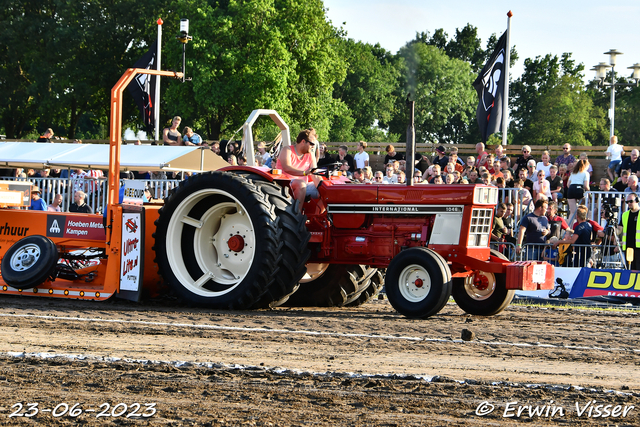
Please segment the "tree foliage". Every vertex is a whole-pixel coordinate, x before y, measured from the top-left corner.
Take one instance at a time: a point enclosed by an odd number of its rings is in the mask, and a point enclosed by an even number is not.
[[[346,77],[342,83],[336,83],[333,94],[334,98],[342,101],[348,109],[333,123],[338,124],[337,120],[348,120],[352,125],[349,133],[348,129],[349,125],[334,126],[334,132],[329,135],[332,141],[343,141],[348,139],[372,141],[379,137],[381,132],[378,123],[388,123],[392,118],[396,99],[394,92],[397,87],[400,74],[392,54],[378,45],[374,46],[347,38],[341,42],[341,52],[346,61],[347,69]]]
[[[146,51],[156,36],[156,19],[163,17],[162,68],[181,70],[183,45],[175,40],[180,18],[190,18],[192,41],[185,46],[188,83],[163,79],[160,105],[161,125],[176,115],[208,139],[227,138],[240,127],[253,108],[276,108],[295,132],[302,127],[315,126],[321,139],[337,141],[396,141],[404,138],[407,123],[406,94],[416,101],[416,131],[418,141],[473,143],[480,140],[475,115],[477,99],[471,84],[497,44],[495,33],[483,44],[476,27],[468,23],[451,37],[442,29],[419,33],[395,54],[375,45],[354,41],[327,19],[322,0],[185,0],[178,2],[119,0],[17,0],[4,2],[0,10],[0,84],[4,90],[0,102],[0,132],[11,138],[27,137],[52,126],[56,134],[72,138],[107,138],[110,90],[121,75]],[[560,57],[547,54],[524,60],[525,72],[510,85],[511,120],[508,139],[518,144],[607,144],[610,89],[582,83],[584,67],[565,54]],[[634,145],[640,137],[640,88],[619,86],[616,90],[616,132],[623,144]],[[125,94],[123,124],[140,128],[142,124],[135,103]],[[256,138],[274,137],[277,131],[258,122]],[[517,59],[517,51],[511,46],[511,66]]]
[[[616,94],[615,130],[622,144],[637,145],[640,140],[640,120],[637,119],[640,117],[640,87],[634,86],[629,88]]]
[[[400,93],[411,94],[411,99],[415,101],[415,120],[416,142],[459,142],[460,135],[450,125],[456,118],[465,123],[475,118],[476,94],[471,84],[475,78],[468,63],[458,59],[450,58],[437,47],[421,43],[411,43],[399,50],[401,73],[401,88],[396,105],[396,114],[390,125],[390,131],[404,135],[408,122],[404,97]]]
[[[222,133],[239,128],[253,108],[276,108],[292,127],[314,125],[322,136],[327,137],[331,126],[332,110],[336,105],[331,95],[334,83],[343,80],[345,75],[345,64],[338,54],[338,32],[325,17],[322,1],[316,0],[284,0],[226,1],[188,0],[180,4],[180,11],[191,17],[191,32],[194,39],[189,48],[188,65],[193,81],[189,86],[173,85],[167,95],[174,109],[204,126],[208,137],[218,139]]]
[[[554,145],[568,143],[575,145],[592,145],[606,137],[604,118],[601,110],[594,105],[593,100],[582,82],[584,66],[571,59],[571,54],[565,53],[560,57],[549,55],[525,60],[525,72],[511,86],[512,106],[510,130],[514,136],[514,144],[550,144]]]
[[[0,64],[0,81],[5,92],[0,104],[1,125],[9,137],[20,137],[34,130],[41,131],[51,126],[58,133],[72,138],[76,136],[78,124],[83,116],[90,115],[105,128],[107,123],[110,90],[125,68],[133,63],[140,52],[136,48],[142,44],[155,22],[154,16],[161,9],[155,0],[141,3],[131,0],[78,2],[67,0],[51,0],[40,2],[18,0],[5,4],[1,12],[0,36],[4,40]],[[130,116],[134,111],[132,107],[125,110]]]
[[[607,133],[604,127],[604,119],[594,107],[593,102],[584,89],[582,81],[578,76],[563,75],[555,85],[547,90],[537,99],[537,107],[523,132],[528,136],[529,143],[537,145],[561,145],[567,143],[578,146],[588,146],[593,145],[592,141],[607,140]]]

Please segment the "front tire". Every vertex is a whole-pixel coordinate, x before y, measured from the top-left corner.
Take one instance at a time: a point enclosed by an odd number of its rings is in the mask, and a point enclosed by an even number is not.
[[[215,172],[193,176],[179,185],[165,201],[156,224],[155,243],[156,261],[161,275],[179,297],[191,304],[219,309],[248,309],[267,291],[274,279],[280,259],[280,234],[277,224],[277,217],[268,196],[261,186],[257,186],[245,178],[231,173]]]
[[[444,259],[436,252],[427,248],[417,247],[402,251],[392,259],[387,270],[385,280],[386,293],[390,303],[399,313],[412,318],[426,318],[436,314],[445,306],[451,294],[452,281],[450,271]]]
[[[488,272],[476,271],[471,281],[466,281],[462,278],[458,278],[454,279],[453,284],[452,295],[455,301],[462,310],[469,314],[483,316],[489,316],[497,314],[504,310],[511,302],[515,294],[515,290],[508,290],[506,287],[506,274],[496,274]],[[491,249],[491,255],[507,261],[509,259],[497,251]]]
[[[24,238],[18,241],[8,249],[3,258],[0,267],[3,280],[10,286],[20,289],[29,289],[37,286],[41,284],[49,278],[54,276],[59,254],[56,246],[49,238],[39,235],[32,235]]]

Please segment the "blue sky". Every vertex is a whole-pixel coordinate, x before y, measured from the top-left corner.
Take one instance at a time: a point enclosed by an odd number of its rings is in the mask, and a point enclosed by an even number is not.
[[[599,62],[608,62],[608,56],[603,53],[613,48],[625,53],[618,58],[616,70],[627,76],[632,72],[626,68],[640,62],[640,0],[584,1],[547,0],[529,1],[509,1],[495,0],[487,2],[463,0],[437,1],[429,0],[323,0],[334,26],[346,28],[348,37],[373,44],[377,43],[394,53],[418,32],[432,32],[443,27],[450,37],[455,36],[455,28],[462,28],[468,23],[476,27],[484,47],[489,36],[493,33],[500,35],[507,27],[507,13],[510,9],[514,15],[511,21],[511,44],[515,45],[520,58],[511,71],[515,78],[523,72],[523,59],[551,53],[559,56],[564,52],[571,52],[574,60],[585,64],[585,76],[588,81],[594,77],[594,72],[589,70]]]

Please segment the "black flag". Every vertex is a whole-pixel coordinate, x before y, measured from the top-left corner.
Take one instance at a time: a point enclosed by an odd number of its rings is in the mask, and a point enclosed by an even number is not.
[[[145,74],[138,74],[129,85],[128,88],[142,114],[144,123],[144,128],[148,134],[153,134],[155,126],[154,113],[155,104],[156,104],[155,96],[156,76],[152,76]],[[134,64],[133,68],[152,69],[156,69],[157,42],[153,42],[148,52],[144,55]]]
[[[477,109],[477,118],[483,142],[486,142],[490,135],[500,130],[502,122],[504,87],[505,79],[509,77],[505,73],[506,50],[507,46],[506,37],[507,33],[505,32],[498,41],[496,48],[476,79],[473,84],[478,94],[479,102]]]

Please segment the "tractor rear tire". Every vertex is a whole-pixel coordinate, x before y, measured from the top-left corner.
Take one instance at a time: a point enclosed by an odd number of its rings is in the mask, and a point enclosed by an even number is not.
[[[465,284],[465,279],[461,278],[454,278],[453,283],[452,296],[459,307],[464,311],[469,314],[481,316],[491,316],[499,313],[505,309],[511,302],[515,294],[515,290],[508,290],[506,287],[506,274],[497,274],[486,272],[478,272],[478,279],[482,281],[482,286],[478,287],[475,283],[471,284]],[[507,261],[509,259],[501,253],[492,249],[491,255]]]
[[[301,281],[299,289],[294,293],[284,305],[294,307],[340,307],[344,305],[348,299],[348,296],[358,292],[360,283],[366,275],[367,270],[365,266],[359,265],[351,265],[329,264],[323,272],[314,278]]]
[[[371,279],[377,270],[373,268],[365,266],[362,266],[364,270],[364,274],[361,280],[359,280],[356,292],[353,293],[347,296],[347,300],[343,306],[349,306],[353,301],[357,300],[364,291],[369,288],[371,283]]]
[[[445,306],[451,294],[452,284],[451,273],[444,259],[437,253],[430,249],[422,247],[416,247],[402,251],[392,259],[387,270],[385,281],[386,294],[392,306],[400,313],[411,318],[426,318],[436,314]]]
[[[54,275],[59,256],[57,247],[49,238],[39,235],[32,235],[24,238],[16,242],[8,249],[3,258],[0,266],[0,270],[2,277],[6,284],[18,289],[29,289],[38,286]]]
[[[351,307],[356,307],[364,304],[372,300],[377,296],[384,286],[384,270],[377,269],[373,275],[370,279],[368,287],[361,292],[357,298],[349,302],[347,302],[346,306]]]
[[[294,200],[289,194],[288,188],[272,183],[261,181],[253,181],[269,198],[270,202],[275,208],[279,229],[281,233],[280,241],[283,245],[280,252],[281,255],[278,272],[268,290],[252,308],[264,308],[280,306],[285,303],[288,299],[298,288],[298,283],[306,273],[306,264],[310,254],[308,243],[311,235],[306,227],[306,216],[298,212],[298,201]]]
[[[156,226],[154,251],[160,274],[179,298],[191,304],[216,309],[247,309],[253,306],[270,288],[277,273],[281,255],[281,234],[275,209],[266,190],[241,176],[225,172],[213,172],[193,176],[182,182],[169,196],[160,210]]]

